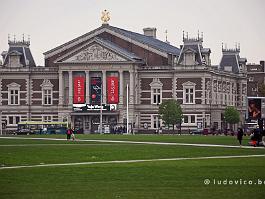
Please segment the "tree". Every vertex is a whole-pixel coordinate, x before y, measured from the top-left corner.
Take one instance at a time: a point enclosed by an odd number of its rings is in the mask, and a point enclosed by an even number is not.
[[[166,100],[162,102],[159,106],[159,113],[160,117],[164,122],[166,126],[170,127],[171,124],[173,126],[173,130],[174,132],[174,127],[176,124],[180,124],[181,126],[183,114],[182,111],[182,109],[180,105],[176,100],[172,99],[168,100]]]
[[[235,124],[240,122],[240,114],[238,110],[235,107],[229,106],[227,107],[226,108],[224,114],[224,120],[231,125]]]

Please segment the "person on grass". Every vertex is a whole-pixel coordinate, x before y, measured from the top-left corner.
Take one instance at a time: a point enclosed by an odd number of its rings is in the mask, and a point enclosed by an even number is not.
[[[263,130],[262,133],[262,143],[265,148],[265,130]]]
[[[69,130],[68,128],[66,132],[67,136],[67,140],[70,140],[71,138],[71,136],[72,132],[71,134],[72,131],[70,127]]]
[[[71,138],[74,142],[75,138],[74,129],[72,129],[71,132]]]
[[[242,141],[244,133],[243,134],[243,129],[242,128],[238,128],[237,137],[237,138],[239,142],[240,146],[242,146]]]

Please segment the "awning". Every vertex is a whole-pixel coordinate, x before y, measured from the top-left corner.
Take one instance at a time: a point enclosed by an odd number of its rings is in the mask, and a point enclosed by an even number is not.
[[[100,115],[100,112],[73,112],[69,115],[78,116],[88,116],[93,115],[91,116],[96,115]],[[102,115],[119,115],[119,112],[117,111],[113,112],[103,112]]]

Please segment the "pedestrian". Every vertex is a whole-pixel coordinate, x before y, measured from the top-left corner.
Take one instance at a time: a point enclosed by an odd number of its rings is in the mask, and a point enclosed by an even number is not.
[[[71,132],[71,138],[74,142],[75,138],[74,129],[72,129]]]
[[[255,130],[254,128],[253,140],[254,142],[254,146],[253,144],[254,147],[259,146],[260,136],[260,130],[258,126]]]
[[[237,137],[238,140],[241,148],[242,145],[242,143],[243,135],[244,133],[242,128],[238,128]]]
[[[160,127],[158,131],[158,134],[162,134],[162,127]]]
[[[67,140],[70,140],[71,136],[71,129],[70,128],[66,130],[68,131],[66,132],[67,136]]]
[[[262,143],[265,148],[265,130],[263,130],[262,133]]]

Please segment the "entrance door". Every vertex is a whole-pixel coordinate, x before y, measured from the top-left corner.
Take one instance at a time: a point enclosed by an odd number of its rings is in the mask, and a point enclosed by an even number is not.
[[[99,116],[93,116],[91,119],[91,132],[93,133],[97,133],[98,129],[98,126],[100,122],[100,120]]]
[[[76,131],[76,133],[83,133],[83,117],[78,117],[80,116],[76,117],[75,116],[74,123],[74,127]]]

